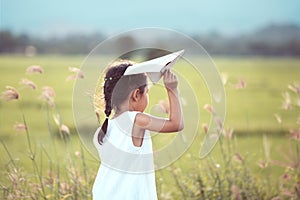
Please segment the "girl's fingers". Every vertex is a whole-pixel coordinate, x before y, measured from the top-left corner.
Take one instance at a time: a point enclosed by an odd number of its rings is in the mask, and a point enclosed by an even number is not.
[[[166,81],[171,82],[175,80],[176,82],[177,78],[176,75],[173,73],[172,73],[169,69],[164,72],[164,77]]]
[[[163,77],[164,75],[164,83],[166,87],[170,89],[175,88],[177,87],[178,83],[177,76],[168,69],[168,70],[165,71]]]
[[[169,69],[165,71],[164,74],[164,79],[167,80],[169,79],[170,74],[170,70]]]
[[[170,76],[170,70],[168,70],[170,69],[166,70],[166,78],[168,79]]]
[[[175,76],[173,72],[172,74],[170,71],[170,81],[174,81],[175,80]]]

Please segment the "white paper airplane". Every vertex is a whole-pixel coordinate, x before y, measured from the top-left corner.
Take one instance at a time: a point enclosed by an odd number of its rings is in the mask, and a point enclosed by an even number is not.
[[[125,76],[130,75],[142,73],[147,73],[148,76],[154,84],[159,81],[165,70],[172,68],[176,61],[183,55],[184,51],[185,50],[181,50],[167,55],[150,60],[140,63],[135,64],[129,67],[128,67],[124,73]]]

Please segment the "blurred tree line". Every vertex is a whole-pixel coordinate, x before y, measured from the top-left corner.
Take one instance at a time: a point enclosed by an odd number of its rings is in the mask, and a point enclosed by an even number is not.
[[[270,25],[249,33],[232,36],[225,36],[218,33],[214,33],[202,35],[198,34],[193,35],[192,38],[199,42],[210,54],[217,55],[253,55],[276,56],[300,56],[300,27],[295,25]],[[41,39],[29,36],[25,34],[18,35],[6,30],[0,30],[0,53],[4,54],[5,53],[23,53],[31,55],[40,54],[87,54],[98,44],[106,38],[106,36],[100,33],[96,33],[88,35],[76,34],[60,38],[56,37]],[[115,48],[125,49],[131,46],[137,41],[131,37],[127,36],[119,39],[116,43]],[[147,53],[146,51],[147,57],[155,57],[161,53],[152,51]],[[161,46],[168,46],[163,44],[164,41],[159,41]],[[177,39],[173,39],[177,42],[180,43]],[[128,54],[126,58],[131,57]]]
[[[194,39],[204,46],[210,54],[240,55],[249,55],[282,56],[300,56],[300,27],[295,25],[269,25],[251,33],[238,35],[233,37],[225,37],[217,33],[212,34],[208,36],[194,36]]]
[[[4,31],[0,31],[0,53],[25,53],[28,48],[33,50],[39,54],[86,54],[90,52],[98,43],[104,39],[104,35],[97,33],[90,35],[83,35],[79,34],[69,35],[65,37],[53,37],[42,39],[31,37],[25,34],[18,35],[6,30],[2,30]]]

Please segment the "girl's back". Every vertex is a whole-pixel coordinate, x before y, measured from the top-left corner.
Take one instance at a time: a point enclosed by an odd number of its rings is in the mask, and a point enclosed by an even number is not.
[[[143,142],[140,147],[135,146],[132,141],[132,130],[137,112],[126,111],[117,117],[108,121],[107,133],[101,146],[98,141],[98,134],[99,130],[97,130],[94,139],[94,143],[99,153],[101,160],[101,164],[93,188],[93,199],[110,199],[112,200],[117,199],[132,200],[136,199],[151,200],[157,199],[156,195],[155,178],[153,162],[152,141],[149,132],[145,131]]]

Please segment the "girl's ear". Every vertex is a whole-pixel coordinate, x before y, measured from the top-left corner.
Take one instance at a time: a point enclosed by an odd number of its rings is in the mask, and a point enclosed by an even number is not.
[[[140,90],[139,89],[135,89],[134,91],[133,89],[132,95],[133,96],[131,96],[134,101],[138,101],[140,97]]]

